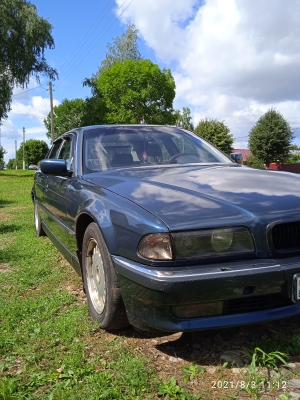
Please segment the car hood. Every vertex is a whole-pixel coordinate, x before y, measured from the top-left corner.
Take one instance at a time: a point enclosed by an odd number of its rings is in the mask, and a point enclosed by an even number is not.
[[[128,199],[147,210],[162,220],[171,230],[196,229],[215,226],[247,225],[264,224],[272,221],[300,219],[300,177],[295,174],[260,170],[236,166],[201,166],[183,166],[139,168],[131,169],[115,170],[89,175],[85,179]]]

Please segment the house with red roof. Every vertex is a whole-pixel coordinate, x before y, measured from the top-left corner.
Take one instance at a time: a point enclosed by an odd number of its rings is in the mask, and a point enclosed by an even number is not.
[[[250,150],[246,149],[234,149],[233,152],[237,153],[241,153],[243,158],[243,164],[245,164],[247,160],[247,159],[251,153]]]

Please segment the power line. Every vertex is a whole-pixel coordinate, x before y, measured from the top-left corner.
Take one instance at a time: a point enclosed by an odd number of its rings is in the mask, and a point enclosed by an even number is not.
[[[49,105],[49,96],[46,89],[44,89],[44,91],[43,95],[47,95],[46,97],[42,97],[42,100],[40,104],[33,114],[32,115],[32,119],[30,124],[28,126],[27,124],[27,129],[37,126],[41,124],[40,119],[40,114],[44,114],[46,110],[46,109],[50,108]]]
[[[42,100],[41,101],[39,105],[35,110],[35,114],[34,112],[33,117],[39,118],[39,114],[44,112],[45,106],[47,103],[48,105],[48,101],[49,95],[48,97],[47,89],[44,89],[44,90],[41,96],[40,96]],[[46,97],[43,97],[44,96]]]
[[[109,11],[109,3],[107,3],[105,7],[100,13],[96,19],[79,44],[71,54],[69,58],[64,62],[61,68],[62,72],[62,76],[65,72],[68,72],[68,66],[78,53],[79,51],[84,45],[98,26],[97,22],[101,22],[108,13]],[[35,87],[11,96],[12,97],[16,97],[21,95],[27,92],[40,88],[44,86],[44,84]],[[123,5],[128,0],[124,0],[124,1],[118,8],[119,11],[122,7]],[[131,1],[128,6],[124,9],[122,13],[123,13],[133,0],[131,0]],[[106,10],[106,12],[102,15],[104,10]],[[121,13],[119,16],[122,15]],[[101,15],[102,17],[100,20]],[[105,33],[107,32],[106,30]]]
[[[73,52],[69,58],[69,59],[64,62],[61,68],[62,70],[62,74],[64,73],[64,69],[66,65],[71,63],[71,62],[75,57],[78,52],[83,46],[86,42],[88,38],[92,35],[96,28],[92,29],[96,24],[98,21],[103,11],[102,9],[100,13],[100,14],[92,25],[91,27],[77,47]],[[25,93],[39,88],[45,86],[43,85],[39,85],[35,87],[11,96],[12,97],[16,97],[21,95]],[[99,22],[101,22],[103,18],[108,14],[109,9],[108,9]],[[105,10],[109,5],[109,3],[108,2],[104,9]],[[127,0],[125,0],[119,8],[123,7],[122,6]],[[86,41],[83,40],[87,37]],[[67,66],[66,71],[68,68]]]
[[[30,91],[34,90],[43,86],[44,85],[41,85],[37,86],[33,88],[26,90],[17,94],[11,96],[11,97],[15,97]]]
[[[81,41],[71,54],[68,59],[64,62],[60,69],[62,74],[65,72],[64,69],[68,70],[68,66],[78,53],[79,51],[84,45],[95,30],[96,30],[97,26],[93,29],[93,28],[96,24],[101,16],[102,12],[106,9],[105,8],[109,6],[109,3],[107,3],[106,7],[102,10],[94,22],[91,27],[87,32]],[[109,10],[109,8],[102,17],[99,22],[101,22],[103,19],[107,14]],[[83,39],[87,38],[86,39],[86,40]]]
[[[117,19],[114,22],[110,23],[111,20],[109,20],[99,33],[85,49],[79,58],[79,62],[76,64],[71,66],[72,68],[68,70],[68,65],[70,65],[72,61],[91,36],[96,29],[99,24],[105,17],[109,11],[108,7],[110,3],[108,3],[98,16],[79,44],[71,54],[68,60],[62,65],[63,74],[63,78],[57,85],[56,83],[56,88],[61,85],[64,80],[79,66],[84,59],[94,48],[97,44],[104,36],[116,23]],[[43,114],[47,107],[45,99],[43,97],[41,103],[38,108],[32,116],[33,118],[27,128],[28,129],[34,126],[40,124],[39,118],[41,117],[37,114]],[[117,17],[121,17],[121,16],[131,4],[134,1],[132,0],[126,5],[127,0],[124,0],[122,4],[117,8]],[[27,92],[43,87],[45,84],[26,90],[11,97],[15,97]],[[125,6],[122,11],[118,15],[118,13],[122,8],[125,3]],[[44,88],[44,93],[46,90]]]
[[[50,106],[51,124],[51,142],[53,145],[54,139],[54,122],[53,105],[52,87],[52,82],[49,82],[49,86],[50,102]]]
[[[45,109],[45,104],[44,100],[42,96],[43,95],[46,91],[43,84],[40,85],[22,92],[16,95],[11,96],[13,97],[18,96],[29,91],[37,89],[37,88],[44,88],[44,91],[43,91],[42,95],[41,95],[42,99],[41,103],[35,111],[31,116],[32,117],[31,122],[28,126],[27,124],[27,129],[32,127],[35,125],[40,124],[39,118],[40,120],[39,114],[43,114]]]
[[[84,59],[94,48],[97,44],[99,40],[103,38],[104,36],[111,28],[117,21],[116,19],[104,32],[100,37],[101,38],[97,37],[93,41],[86,49],[87,50],[86,52],[82,54],[80,61],[74,66],[73,67],[65,77],[58,83],[57,87],[59,87],[66,78],[81,64]],[[118,16],[119,17],[122,15],[131,4],[134,1],[132,0],[129,3]],[[123,5],[127,0],[125,0],[118,9],[119,11]]]

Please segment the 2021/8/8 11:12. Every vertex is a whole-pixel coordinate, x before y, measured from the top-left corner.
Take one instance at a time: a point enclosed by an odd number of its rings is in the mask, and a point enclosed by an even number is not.
[[[272,390],[285,390],[287,387],[287,382],[285,381],[267,381],[256,383],[258,382],[252,381],[245,381],[241,380],[233,381],[220,380],[216,381],[212,381],[211,384],[211,388],[214,389],[245,389],[252,388],[250,389]]]

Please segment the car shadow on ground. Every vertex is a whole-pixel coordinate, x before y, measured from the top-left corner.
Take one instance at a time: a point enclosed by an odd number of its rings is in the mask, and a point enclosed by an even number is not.
[[[3,207],[16,203],[15,201],[0,199],[0,208]]]
[[[14,232],[19,230],[23,228],[22,227],[18,225],[14,224],[2,224],[0,227],[0,234],[6,234]]]
[[[143,333],[131,327],[119,332],[112,332],[116,335],[134,339],[140,343],[143,347],[151,347],[167,356],[204,365],[215,365],[222,362],[221,356],[225,353],[232,352],[238,355],[245,364],[249,358],[245,354],[246,351],[253,353],[255,348],[259,348],[267,353],[278,351],[288,354],[294,361],[300,361],[300,318],[294,317],[271,322],[220,329],[206,330],[194,332],[163,333]]]

